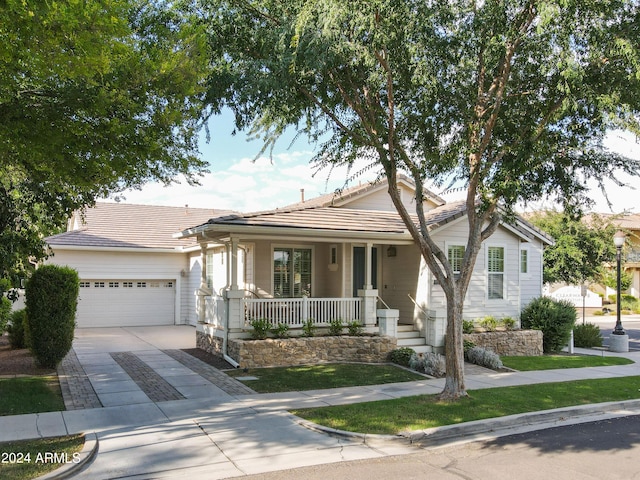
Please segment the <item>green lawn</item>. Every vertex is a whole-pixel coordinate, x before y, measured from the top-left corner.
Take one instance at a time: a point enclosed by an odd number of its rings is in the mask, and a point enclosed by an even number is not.
[[[469,391],[469,397],[455,402],[447,402],[439,401],[436,395],[416,396],[390,400],[320,408],[293,410],[294,414],[318,424],[342,430],[373,434],[396,434],[403,431],[416,430],[504,416],[513,414],[578,405],[640,398],[640,376],[555,383],[488,389]]]
[[[620,357],[608,357],[589,355],[573,355],[560,354],[556,355],[547,355],[530,357],[502,356],[501,359],[505,366],[520,371],[527,371],[557,369],[608,366],[617,365],[624,365],[634,363],[632,360]]]
[[[63,401],[57,377],[53,376],[36,376],[34,377],[24,377],[0,379],[0,416],[5,415],[12,415],[53,411],[61,411],[65,410],[64,401]]]
[[[237,377],[253,376],[259,378],[256,380],[244,380],[243,383],[260,393],[296,391],[370,385],[421,380],[426,378],[423,376],[392,365],[346,364],[322,364],[318,365],[251,369],[248,373],[241,370],[226,371],[230,376]]]
[[[0,478],[16,480],[28,480],[36,478],[63,466],[64,462],[74,462],[73,454],[80,451],[84,444],[84,435],[74,435],[72,436],[51,438],[26,441],[0,443],[0,456],[2,460],[0,464]]]

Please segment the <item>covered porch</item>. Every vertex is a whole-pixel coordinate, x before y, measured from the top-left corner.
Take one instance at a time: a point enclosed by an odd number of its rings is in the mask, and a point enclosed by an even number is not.
[[[275,211],[251,215],[222,217],[183,233],[198,239],[202,269],[197,296],[198,329],[219,344],[214,350],[227,353],[229,342],[251,338],[252,320],[266,320],[275,329],[281,324],[287,325],[290,337],[302,336],[305,324],[316,326],[318,336],[326,333],[331,323],[338,320],[344,325],[356,322],[360,324],[364,333],[395,337],[400,345],[407,345],[419,351],[430,351],[442,336],[442,320],[425,308],[430,294],[431,275],[422,262],[419,251],[395,212],[374,212],[322,207],[290,211]],[[211,270],[224,272],[222,276],[211,274]],[[211,277],[219,278],[219,284],[212,284]],[[210,261],[212,250],[217,252],[214,261]]]

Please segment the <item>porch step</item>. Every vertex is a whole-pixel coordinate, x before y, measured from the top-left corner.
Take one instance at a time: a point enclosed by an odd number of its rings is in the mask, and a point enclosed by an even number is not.
[[[397,345],[400,346],[408,346],[410,347],[422,345],[426,345],[426,339],[423,337],[416,336],[418,337],[404,338],[402,338],[398,337],[397,341]]]

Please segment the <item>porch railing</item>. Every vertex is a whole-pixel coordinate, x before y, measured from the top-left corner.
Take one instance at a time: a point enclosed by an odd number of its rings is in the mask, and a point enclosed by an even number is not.
[[[273,326],[283,323],[292,328],[301,328],[308,320],[312,320],[313,324],[321,326],[330,324],[331,320],[341,319],[344,324],[357,320],[361,320],[361,298],[304,298],[262,299],[246,298],[242,300],[245,313],[245,321],[249,322],[254,319],[268,319]]]

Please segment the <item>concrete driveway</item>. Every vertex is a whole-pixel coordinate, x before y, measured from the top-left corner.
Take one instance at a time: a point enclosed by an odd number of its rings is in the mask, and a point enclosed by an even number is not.
[[[195,326],[180,325],[178,326],[128,327],[106,328],[84,328],[76,329],[74,338],[73,347],[79,357],[85,355],[115,352],[196,348]]]

